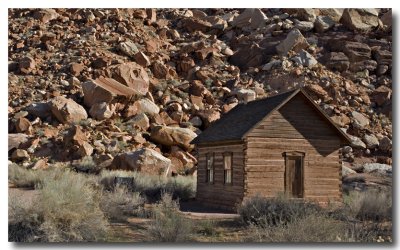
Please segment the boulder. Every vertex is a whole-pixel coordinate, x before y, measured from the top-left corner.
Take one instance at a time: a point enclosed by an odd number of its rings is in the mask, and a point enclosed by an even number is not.
[[[27,151],[22,149],[18,149],[14,151],[11,156],[11,160],[16,161],[22,161],[27,160],[29,159],[29,155]]]
[[[44,119],[48,117],[52,115],[51,110],[49,103],[45,102],[37,103],[32,103],[24,109],[30,114]]]
[[[146,130],[150,127],[150,123],[149,119],[145,113],[142,113],[135,116],[130,120],[127,122],[130,123],[136,127],[139,128],[144,131],[148,131]]]
[[[348,175],[350,174],[354,174],[357,172],[348,167],[342,165],[342,175],[343,177]]]
[[[8,134],[8,151],[15,148],[18,149],[20,145],[28,141],[28,135],[20,133],[16,133],[18,134]]]
[[[307,67],[311,68],[317,64],[318,62],[313,56],[306,51],[305,50],[301,50],[298,56],[297,56],[291,59],[299,64],[304,66]]]
[[[84,69],[84,64],[80,63],[71,63],[70,66],[70,73],[74,76],[79,76],[80,74]]]
[[[356,111],[354,111],[351,113],[354,120],[353,125],[356,125],[357,128],[364,128],[369,125],[370,122],[368,118],[363,115],[363,114]]]
[[[366,68],[369,72],[373,72],[376,70],[377,66],[377,62],[373,60],[362,60],[364,61],[354,62],[350,65],[350,66],[349,70],[353,72],[357,72],[364,71]]]
[[[92,105],[89,111],[90,116],[95,119],[98,120],[103,120],[111,118],[114,113],[115,110],[110,108],[110,105],[105,102],[100,102]]]
[[[133,104],[133,105],[137,111],[137,114],[144,113],[150,115],[148,116],[153,116],[159,113],[160,112],[160,108],[153,102],[147,98],[144,98],[134,102],[136,103]]]
[[[344,9],[334,8],[319,8],[320,16],[327,16],[333,20],[335,22],[339,22],[343,14]]]
[[[382,15],[381,20],[381,21],[384,26],[384,27],[386,30],[391,29],[393,20],[392,17],[392,9],[388,9],[390,10],[388,11]]]
[[[38,161],[33,164],[32,169],[33,170],[44,170],[48,168],[49,167],[46,160],[44,159],[39,159]]]
[[[350,119],[347,115],[343,114],[339,114],[341,115],[336,115],[332,117],[331,118],[334,123],[341,127],[345,127],[346,125],[350,124]]]
[[[210,126],[211,124],[212,123],[220,119],[221,115],[219,111],[215,109],[208,109],[206,110],[201,110],[197,112],[197,115],[202,118],[203,123],[205,127],[206,128]],[[232,106],[232,108],[237,105],[237,103],[233,103]]]
[[[91,107],[97,103],[110,103],[114,97],[119,96],[132,96],[137,94],[138,92],[133,89],[128,87],[113,79],[109,78],[100,77],[95,80],[90,79],[86,81],[82,84],[82,87],[84,95],[84,103],[87,107]]]
[[[356,62],[365,60],[369,60],[371,56],[371,48],[366,44],[358,42],[353,42],[349,41],[344,44],[343,52],[344,52],[347,56],[351,62]]]
[[[29,56],[27,56],[20,59],[18,64],[21,71],[26,70],[26,71],[30,71],[34,69],[35,69],[36,65],[35,59]]]
[[[296,21],[295,28],[296,28],[301,31],[305,32],[310,31],[314,28],[314,24],[313,22],[305,21],[298,21],[297,23]]]
[[[59,15],[54,9],[40,9],[36,11],[35,11],[33,15],[33,18],[40,21],[45,24],[52,20],[56,19],[60,16]]]
[[[245,8],[242,13],[234,18],[231,24],[233,27],[237,27],[242,28],[247,26],[250,25],[252,16],[253,16],[254,10],[253,8]]]
[[[387,152],[391,150],[392,148],[392,140],[386,136],[382,137],[379,141],[379,149],[382,151]]]
[[[372,98],[375,103],[379,106],[381,106],[388,102],[391,99],[392,91],[391,89],[383,85],[374,90],[374,91],[372,95]]]
[[[326,67],[331,70],[336,71],[342,72],[348,70],[350,65],[349,58],[342,52],[329,52],[322,57],[321,60]]]
[[[237,97],[240,102],[244,102],[246,103],[252,101],[256,99],[256,94],[254,90],[248,89],[240,89],[236,91],[236,93]]]
[[[335,24],[335,22],[331,17],[327,16],[318,16],[315,21],[314,24],[315,30],[320,33],[322,33],[328,30],[334,26]]]
[[[17,133],[25,133],[23,132],[31,133],[32,131],[32,126],[29,120],[23,117],[21,117],[16,120],[15,127]]]
[[[230,63],[239,67],[240,69],[245,70],[249,68],[250,67],[257,67],[263,64],[266,60],[267,59],[263,48],[262,48],[257,44],[251,44],[253,45],[243,47],[234,53],[229,59]]]
[[[139,51],[135,43],[134,43],[130,41],[125,41],[127,42],[122,42],[118,45],[117,49],[121,51],[124,54],[131,57],[134,57],[136,53],[140,52]]]
[[[196,116],[192,117],[189,121],[193,126],[197,127],[201,127],[203,123],[201,118],[199,116]]]
[[[345,9],[341,18],[340,21],[342,24],[351,30],[365,32],[367,32],[375,28],[379,25],[379,22],[378,11],[375,9],[357,8],[357,9],[348,8],[350,9]]]
[[[136,63],[137,63],[143,67],[147,67],[150,66],[151,63],[148,57],[142,52],[139,52],[135,54],[134,58]]]
[[[171,161],[156,151],[148,148],[141,148],[141,149],[134,151],[121,154],[116,156],[113,160],[111,164],[107,169],[119,170],[138,171],[144,173],[155,175],[162,175],[167,176],[170,170]]]
[[[328,94],[322,87],[316,84],[308,84],[310,85],[306,85],[307,90],[308,90],[312,93],[316,95],[317,97],[321,98],[325,98]]]
[[[309,45],[307,41],[298,29],[294,29],[289,32],[289,33],[285,39],[276,47],[277,52],[282,55],[286,55],[290,50],[292,50],[296,52],[300,52],[302,49],[306,49]]]
[[[112,73],[112,78],[136,91],[140,94],[143,95],[147,94],[149,87],[149,77],[146,71],[143,67],[138,64],[134,62],[128,62],[130,63],[118,64],[120,65],[111,66],[110,69]]]
[[[83,142],[83,144],[79,146],[79,149],[77,150],[77,154],[81,157],[89,156],[93,154],[93,151],[94,149],[91,144],[87,142]]]
[[[68,131],[66,135],[64,137],[64,144],[68,147],[72,145],[82,146],[84,143],[88,141],[88,139],[85,133],[84,133],[79,125],[73,125]]]
[[[313,22],[316,18],[317,14],[316,10],[311,8],[297,8],[296,11],[297,17],[301,20],[305,21],[309,21]]]
[[[351,147],[357,149],[366,149],[366,146],[364,142],[359,138],[354,136],[350,136],[351,140]]]
[[[187,31],[191,32],[200,31],[204,33],[210,31],[211,27],[212,29],[212,25],[210,22],[197,18],[184,18],[182,21],[182,27],[184,27]]]
[[[179,146],[186,149],[191,148],[190,142],[198,135],[192,131],[193,130],[187,128],[173,127],[158,125],[154,126],[151,130],[151,139],[156,142],[166,146]]]
[[[375,163],[367,163],[363,165],[363,169],[365,173],[369,173],[373,172],[385,175],[387,174],[391,174],[392,172],[392,167],[391,165]]]
[[[369,149],[377,148],[379,146],[379,142],[375,135],[371,134],[372,135],[365,134],[362,139],[363,139],[363,142],[367,145],[365,146]]]
[[[49,104],[52,113],[57,119],[59,121],[62,123],[76,123],[84,119],[87,119],[87,113],[85,109],[80,105],[75,102],[74,100],[61,96],[57,96],[52,99]]]
[[[254,10],[251,17],[251,22],[250,26],[252,29],[256,29],[262,27],[266,25],[266,20],[267,22],[268,18],[260,9],[254,9]]]

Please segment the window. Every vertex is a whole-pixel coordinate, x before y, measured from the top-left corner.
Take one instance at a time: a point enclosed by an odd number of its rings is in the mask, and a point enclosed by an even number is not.
[[[232,184],[232,153],[224,153],[224,158],[223,156],[224,162],[224,183],[227,184]]]
[[[206,163],[207,171],[206,182],[211,183],[215,182],[214,181],[214,153],[208,153],[206,156]]]

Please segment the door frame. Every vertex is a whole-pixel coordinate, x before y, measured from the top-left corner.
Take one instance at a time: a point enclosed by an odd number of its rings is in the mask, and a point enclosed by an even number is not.
[[[304,198],[304,164],[305,152],[299,151],[289,151],[282,153],[283,158],[284,156],[285,161],[284,184],[285,196],[292,198]],[[300,157],[301,161],[301,192],[300,197],[293,197],[292,190],[287,190],[287,186],[288,160],[289,157]]]

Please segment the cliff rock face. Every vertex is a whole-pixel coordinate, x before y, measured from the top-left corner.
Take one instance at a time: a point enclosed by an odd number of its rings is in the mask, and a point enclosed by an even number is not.
[[[172,171],[195,168],[196,148],[189,144],[191,140],[239,103],[269,96],[297,87],[302,87],[309,92],[316,102],[353,140],[351,147],[343,151],[343,159],[351,164],[366,158],[371,162],[392,162],[392,56],[391,9],[109,9],[10,9],[8,13],[9,25],[8,56],[8,88],[9,160],[33,166],[32,158],[46,162],[71,161],[90,155],[99,163],[114,160],[113,167],[139,170],[157,174],[164,173],[170,164]],[[70,144],[68,139],[77,126],[84,141]],[[150,162],[161,163],[157,167]]]

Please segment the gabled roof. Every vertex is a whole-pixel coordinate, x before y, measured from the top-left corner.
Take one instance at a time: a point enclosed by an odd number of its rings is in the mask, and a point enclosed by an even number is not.
[[[198,136],[190,143],[197,144],[202,144],[224,142],[239,141],[243,139],[249,131],[257,125],[262,119],[266,117],[274,111],[279,109],[295,96],[302,93],[309,101],[312,105],[326,120],[329,123],[337,130],[339,136],[350,142],[350,138],[336,125],[308,95],[303,89],[296,89],[284,93],[250,102],[246,104],[245,103],[239,104],[230,111],[224,115]]]

